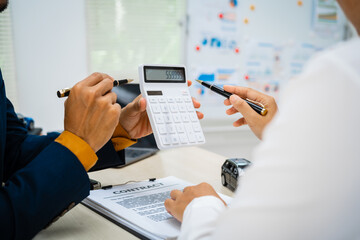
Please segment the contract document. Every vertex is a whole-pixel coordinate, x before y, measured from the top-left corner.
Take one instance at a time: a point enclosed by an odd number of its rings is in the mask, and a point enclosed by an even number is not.
[[[82,203],[135,235],[143,239],[176,239],[180,232],[181,223],[171,216],[166,210],[164,206],[165,199],[170,198],[170,192],[175,189],[181,190],[188,186],[195,185],[172,176],[152,181],[145,181],[117,186],[106,190],[101,189],[90,191],[90,195]],[[221,194],[218,195],[223,198],[225,202],[229,203],[231,198]]]

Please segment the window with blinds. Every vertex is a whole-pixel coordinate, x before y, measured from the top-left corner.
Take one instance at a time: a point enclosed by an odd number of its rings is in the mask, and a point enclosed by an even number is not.
[[[12,101],[12,102],[16,109],[18,105],[17,97],[16,78],[15,73],[14,50],[13,43],[12,26],[11,21],[10,10],[8,7],[4,12],[0,13],[0,66],[5,83],[7,97]]]
[[[183,44],[184,30],[183,23],[185,16],[186,0],[108,0],[104,1],[94,0],[86,0],[87,20],[87,29],[89,68],[90,72],[98,71],[108,73],[115,77],[138,79],[138,65],[146,63],[149,64],[176,64],[183,63]]]

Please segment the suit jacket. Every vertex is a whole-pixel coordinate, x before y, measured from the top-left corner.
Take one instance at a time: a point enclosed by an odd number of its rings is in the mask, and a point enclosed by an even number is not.
[[[30,239],[52,221],[85,198],[89,193],[90,185],[87,173],[77,157],[69,150],[53,140],[60,134],[52,133],[45,136],[36,136],[28,135],[26,130],[15,114],[12,104],[6,97],[4,83],[0,69],[0,179],[3,184],[0,188],[0,239]],[[98,154],[100,163],[103,158],[109,162],[122,161],[123,153],[117,154],[109,141]]]

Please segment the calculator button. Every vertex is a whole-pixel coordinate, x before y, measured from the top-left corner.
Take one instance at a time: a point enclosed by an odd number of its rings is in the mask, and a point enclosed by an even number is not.
[[[162,135],[161,140],[164,145],[170,145],[171,141],[170,137],[167,135],[163,136]]]
[[[183,134],[179,134],[180,142],[184,144],[187,143],[188,143],[188,139],[186,134],[184,132]]]
[[[205,142],[205,137],[198,119],[197,113],[194,107],[192,98],[187,90],[180,90],[176,95],[171,94],[159,96],[147,96],[147,100],[149,105],[149,109],[154,121],[151,122],[155,124],[154,131],[157,135],[156,137],[164,148],[184,146]]]
[[[192,102],[192,99],[189,97],[184,97],[184,101],[187,102]]]
[[[195,136],[196,134],[196,138],[198,142],[203,142],[204,141],[204,137],[202,133],[196,133]]]
[[[158,103],[157,98],[152,98],[154,97],[150,98],[149,97],[149,102],[152,103],[157,103],[157,101]]]
[[[197,122],[198,118],[196,113],[194,112],[189,115],[191,121],[193,122]]]
[[[175,123],[177,123],[181,122],[181,115],[179,114],[173,114],[173,119]]]
[[[158,125],[158,130],[160,134],[166,134],[167,132],[166,126],[164,125]]]
[[[160,106],[158,105],[152,105],[152,111],[155,113],[160,113],[161,109],[160,111]]]
[[[172,119],[171,115],[164,115],[164,119],[165,123],[172,123]]]
[[[200,132],[201,131],[201,127],[199,123],[194,123],[193,125],[192,123],[193,129],[195,132]]]
[[[187,114],[183,114],[181,115],[182,117],[183,122],[189,122],[189,115]]]
[[[196,140],[195,133],[192,131],[187,133],[188,134],[189,142],[194,143],[192,142],[196,142]]]
[[[185,124],[185,128],[187,132],[193,132],[193,129],[191,125],[189,124]]]
[[[175,129],[174,125],[170,124],[168,124],[167,127],[168,132],[171,133],[175,133]]]
[[[155,120],[157,124],[161,124],[164,123],[164,120],[162,115],[155,115]]]
[[[181,93],[183,96],[188,96],[189,95],[188,91],[184,90],[182,90]]]
[[[171,134],[171,143],[174,144],[179,144],[179,137],[175,134]]]
[[[177,104],[173,103],[171,104],[170,105],[170,111],[174,113],[178,112],[178,108]]]
[[[185,130],[182,124],[177,124],[176,127],[178,133],[183,133]]]
[[[165,104],[161,104],[161,109],[163,113],[165,113],[169,112],[168,106]]]
[[[193,104],[189,103],[186,104],[187,111],[193,111],[194,107],[193,108]]]
[[[184,104],[179,104],[178,107],[179,107],[179,111],[182,112],[186,112],[186,108]]]

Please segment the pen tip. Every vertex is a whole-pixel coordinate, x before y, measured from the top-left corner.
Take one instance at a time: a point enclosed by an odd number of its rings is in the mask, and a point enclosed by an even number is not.
[[[133,82],[135,80],[133,79],[128,79],[128,83]]]
[[[195,81],[196,81],[201,84],[203,81],[201,80],[196,79]]]

